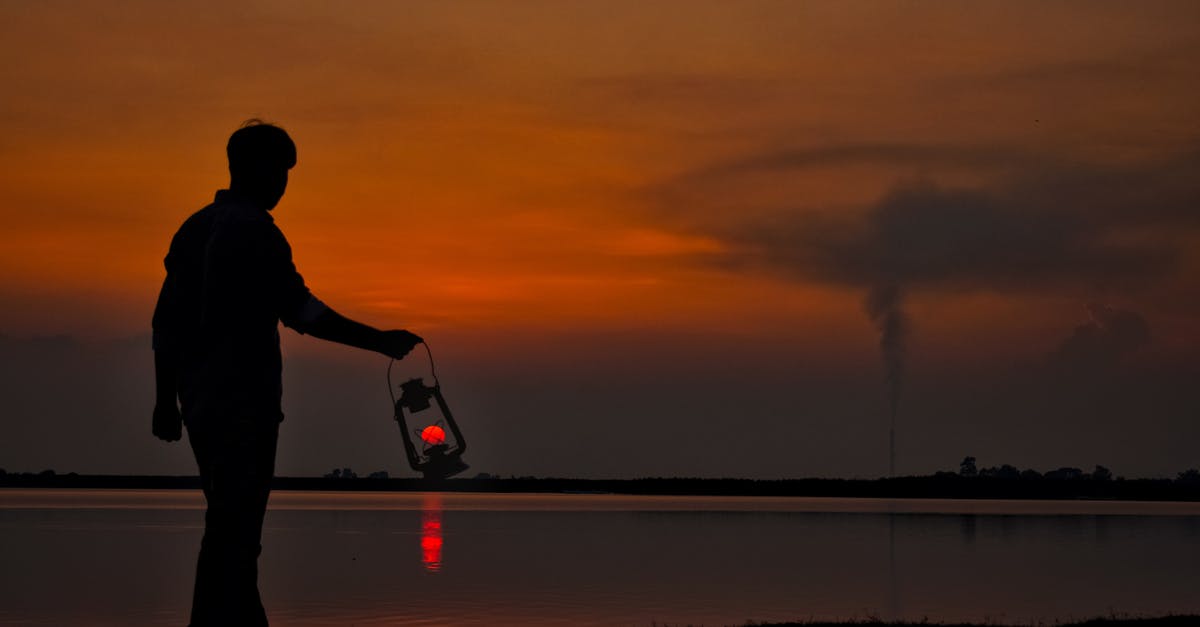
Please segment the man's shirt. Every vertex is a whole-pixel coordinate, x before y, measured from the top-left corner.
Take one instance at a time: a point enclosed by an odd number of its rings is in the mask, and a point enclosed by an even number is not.
[[[281,420],[281,358],[278,329],[279,322],[302,333],[327,308],[311,294],[293,263],[290,246],[269,212],[226,190],[218,191],[214,202],[188,218],[173,237],[165,262],[167,272],[153,317],[154,349],[163,352],[178,365],[178,386],[183,418],[187,424],[243,418]]]

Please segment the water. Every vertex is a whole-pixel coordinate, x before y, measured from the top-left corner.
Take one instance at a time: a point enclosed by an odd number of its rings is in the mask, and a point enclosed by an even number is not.
[[[261,587],[273,625],[740,625],[749,620],[845,619],[867,617],[1008,622],[1080,618],[1111,614],[1200,613],[1200,504],[1166,503],[974,501],[712,497],[631,497],[607,495],[527,495],[276,492],[265,524]],[[185,625],[196,549],[202,529],[202,496],[189,491],[78,491],[0,490],[0,625]]]

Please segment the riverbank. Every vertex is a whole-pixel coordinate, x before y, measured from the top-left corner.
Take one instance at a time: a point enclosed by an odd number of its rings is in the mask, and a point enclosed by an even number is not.
[[[1192,627],[1200,625],[1200,615],[1174,615],[1174,616],[1139,618],[1096,618],[1080,622],[998,623],[964,623],[916,622],[894,622],[874,620],[835,622],[820,621],[808,622],[768,623],[748,622],[745,627],[855,627],[859,626],[882,627]],[[674,627],[664,625],[661,627]]]
[[[1084,499],[1134,501],[1200,501],[1200,481],[1177,479],[1137,479],[982,477],[964,477],[950,472],[933,475],[874,479],[830,479],[822,478],[763,480],[719,478],[590,479],[480,476],[442,480],[376,477],[276,477],[272,487],[277,490],[312,491],[472,492],[481,493],[549,493],[708,496],[743,496],[923,499],[1001,499],[1056,500]],[[198,476],[147,476],[58,474],[48,472],[0,474],[0,487],[55,489],[199,489]]]

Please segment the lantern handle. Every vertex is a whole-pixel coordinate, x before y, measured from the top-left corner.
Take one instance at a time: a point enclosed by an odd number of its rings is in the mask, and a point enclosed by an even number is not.
[[[422,340],[422,344],[426,351],[430,366],[430,370],[434,385],[435,388],[440,388],[440,383],[436,371],[436,366],[431,353],[428,343]]]
[[[422,340],[421,345],[423,345],[427,354],[430,366],[430,371],[434,384],[433,388],[440,388],[440,383],[436,371],[436,365],[427,341]],[[395,407],[396,401],[394,394],[394,390],[391,379],[392,366],[396,360],[394,358],[389,360],[387,371],[387,380],[389,395],[392,401],[392,406]]]

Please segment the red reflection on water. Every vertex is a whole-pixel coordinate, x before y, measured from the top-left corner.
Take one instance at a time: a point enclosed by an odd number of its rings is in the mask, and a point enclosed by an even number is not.
[[[427,572],[436,573],[441,570],[443,541],[442,526],[442,503],[440,495],[427,495],[422,504],[422,529],[421,538],[422,562]]]

